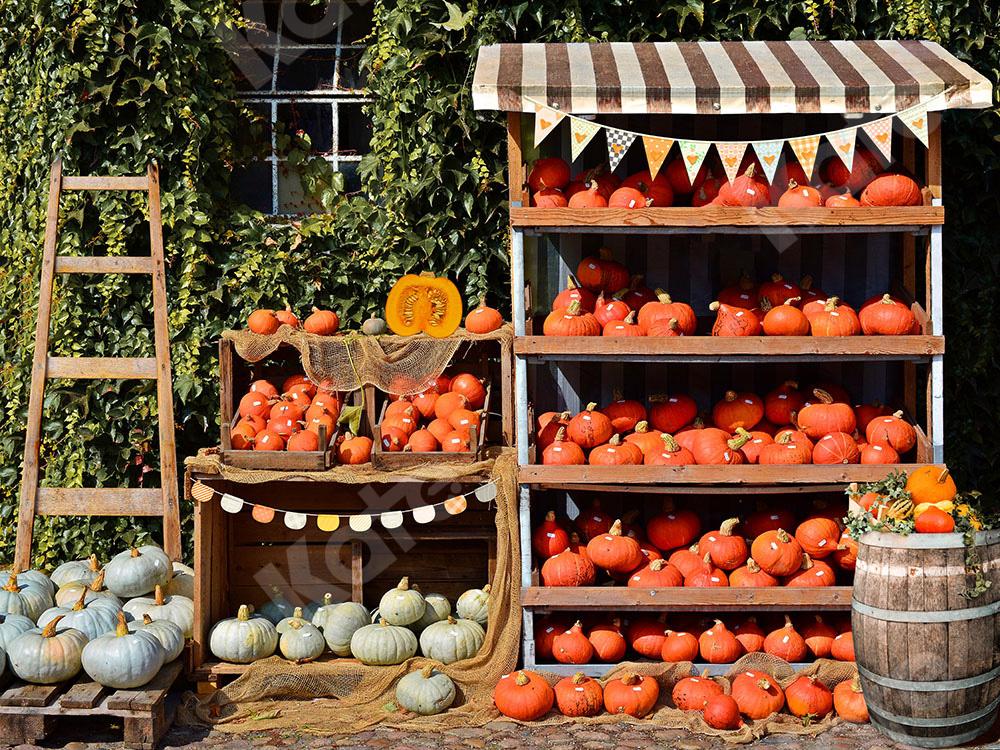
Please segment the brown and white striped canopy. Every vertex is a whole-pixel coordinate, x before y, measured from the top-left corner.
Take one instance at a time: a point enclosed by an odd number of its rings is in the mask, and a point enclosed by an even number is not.
[[[994,100],[991,82],[933,41],[858,41],[815,41],[503,44],[480,47],[473,85],[474,108],[514,111],[534,111],[534,102],[546,104],[567,113],[701,113],[705,114],[895,112],[948,93],[930,103],[932,109],[989,107]]]

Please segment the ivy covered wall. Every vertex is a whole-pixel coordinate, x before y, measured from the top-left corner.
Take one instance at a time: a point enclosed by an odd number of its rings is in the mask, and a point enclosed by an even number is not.
[[[232,66],[215,29],[220,24],[239,26],[238,5],[222,0],[177,0],[161,3],[89,0],[14,0],[0,5],[0,49],[7,64],[0,77],[0,355],[0,561],[12,556],[49,163],[60,154],[70,174],[141,173],[148,158],[158,158],[162,174],[179,450],[183,456],[218,441],[215,339],[221,329],[239,324],[253,307],[288,303],[301,310],[314,303],[332,306],[355,325],[380,305],[391,283],[406,270],[425,267],[457,278],[469,302],[487,290],[506,304],[507,288],[492,281],[507,275],[504,190],[505,132],[500,114],[472,112],[468,86],[477,46],[498,41],[932,37],[995,80],[1000,76],[1000,8],[986,0],[666,0],[540,0],[510,3],[431,0],[375,0],[375,27],[364,63],[374,100],[372,153],[362,162],[363,194],[320,196],[331,211],[291,225],[235,207],[228,194],[230,173],[247,155],[236,146],[252,123],[236,101]],[[948,113],[945,130],[947,373],[947,457],[964,483],[987,490],[1000,479],[1000,465],[984,407],[1000,402],[1000,330],[993,324],[1000,267],[993,226],[1000,210],[1000,110]],[[152,383],[50,383],[42,451],[47,484],[73,486],[156,484],[155,401]],[[53,326],[53,354],[151,357],[149,285],[143,278],[107,277],[96,282],[80,276],[59,279]],[[64,199],[61,253],[147,253],[141,198],[108,195],[85,202],[78,194]],[[40,520],[34,549],[39,566],[92,551],[103,555],[158,528],[133,519]]]

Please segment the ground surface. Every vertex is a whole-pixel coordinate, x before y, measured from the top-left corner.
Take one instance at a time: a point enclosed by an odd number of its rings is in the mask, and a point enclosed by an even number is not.
[[[905,747],[884,739],[870,726],[840,725],[815,738],[781,735],[770,736],[750,745],[734,746],[715,739],[673,730],[651,727],[622,729],[619,725],[583,726],[522,727],[508,722],[495,722],[485,727],[450,730],[442,734],[412,733],[393,730],[372,730],[353,735],[329,737],[298,736],[290,732],[249,732],[240,736],[227,732],[174,727],[161,747],[188,750],[239,750],[250,747],[254,750],[334,748],[349,750],[356,748],[388,748],[392,750],[457,750],[467,748],[490,750],[514,750],[518,748],[542,748],[546,750],[612,750],[618,748],[659,748],[674,750],[733,750],[737,748],[763,749],[774,747],[808,750],[900,750]],[[120,731],[96,724],[85,729],[88,740],[85,744],[67,732],[54,734],[42,747],[68,750],[121,750]],[[34,750],[35,746],[21,744],[16,750]],[[0,736],[0,749],[11,748]],[[998,744],[991,743],[980,747],[1000,748]]]

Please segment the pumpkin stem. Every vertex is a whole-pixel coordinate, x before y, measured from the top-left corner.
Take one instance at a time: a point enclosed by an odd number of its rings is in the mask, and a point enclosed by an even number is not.
[[[106,569],[102,569],[98,574],[94,580],[90,585],[90,590],[95,592],[99,592],[103,589],[106,573]]]
[[[567,283],[566,286],[567,290],[574,290],[580,288],[574,276],[570,274],[567,279]]]
[[[293,619],[303,619],[303,611],[301,607],[295,607],[293,611]]]
[[[430,679],[433,673],[434,669],[433,665],[426,665],[420,670],[421,676],[425,679]]]
[[[559,427],[556,434],[554,438],[554,442],[566,442],[566,431],[564,427]]]
[[[623,323],[630,325],[634,325],[636,320],[637,313],[633,310],[634,311],[629,312],[623,321]]]
[[[333,597],[331,593],[325,593],[323,596],[323,606],[329,606],[332,602]]]
[[[811,289],[813,285],[814,281],[813,277],[810,275],[804,275],[799,284],[800,288],[807,291]]]
[[[237,619],[241,621],[248,621],[250,618],[250,609],[249,605],[244,604],[239,607],[237,615]]]
[[[773,307],[769,299],[765,297],[759,300],[759,306],[762,311],[766,313],[770,311]]]
[[[98,572],[100,568],[96,554],[91,554],[89,558],[89,570],[94,573]]]
[[[641,682],[641,678],[638,674],[634,673],[628,673],[621,678],[621,683],[627,686],[635,685]]]
[[[621,520],[615,520],[611,527],[607,533],[612,536],[621,536],[622,532],[622,525]]]
[[[641,434],[649,432],[649,425],[647,421],[644,420],[637,423],[634,428],[635,433]]]
[[[785,431],[780,434],[774,441],[782,445],[786,445],[792,442],[792,437],[791,432]]]
[[[149,614],[144,612],[143,617],[143,623],[144,625],[148,625],[152,623],[153,621]]]
[[[815,398],[816,398],[824,404],[831,404],[835,401],[830,393],[822,389],[817,388],[812,391]]]
[[[794,306],[794,303],[801,301],[802,298],[799,296],[795,296],[797,297],[792,297],[786,300],[783,304],[789,306]]]
[[[756,165],[752,162],[748,167],[744,174],[747,177],[753,177],[755,173],[756,169]]]
[[[154,590],[154,594],[155,604],[158,606],[163,606],[165,603],[165,598],[163,590],[161,585],[157,584]],[[301,614],[300,613],[301,611],[297,609],[297,613]]]
[[[766,679],[762,678],[756,682],[756,685],[765,691],[769,691],[772,687],[770,682]]]
[[[661,438],[668,452],[674,453],[679,451],[680,447],[675,438],[671,435],[667,433],[662,433]]]
[[[791,619],[789,615],[785,614],[784,617],[784,621],[785,623],[784,628],[793,628],[793,624]]]
[[[132,558],[136,558],[141,556],[141,553],[138,548],[134,547],[131,550],[131,556]]]
[[[609,440],[609,445],[614,446],[621,446],[621,439],[619,434],[614,434]]]
[[[853,692],[858,693],[862,693],[862,687],[861,687],[859,675],[855,675],[851,682],[851,688]]]
[[[586,407],[585,411],[590,412],[597,410],[597,403],[595,402],[589,402]]]
[[[117,624],[115,633],[117,637],[122,637],[128,634],[128,628],[124,612],[119,610],[117,614]]]
[[[720,526],[720,535],[725,536],[732,536],[735,528],[740,523],[739,518],[731,518],[724,521]]]
[[[481,589],[483,593],[488,594],[490,593],[491,589],[491,584],[487,584]]]
[[[839,306],[840,302],[838,297],[832,296],[825,301],[825,305],[824,310],[827,312],[831,312],[835,310]]]
[[[41,635],[46,638],[52,638],[56,633],[56,629],[58,624],[66,615],[59,615],[51,620],[43,629]],[[120,616],[124,619],[124,613],[119,612]]]
[[[720,309],[720,305],[721,303],[717,301],[713,301],[709,306],[710,311],[716,312]]]
[[[397,584],[397,589],[402,590],[409,590],[409,580],[408,576],[404,576],[400,581],[398,585]]]
[[[729,448],[735,451],[739,450],[748,442],[752,439],[752,435],[742,428],[737,428],[737,436],[727,441]]]
[[[790,542],[790,537],[788,533],[783,529],[779,528],[776,532],[776,536],[777,540],[783,543],[787,543]]]
[[[515,684],[522,687],[528,684],[530,680],[527,674],[523,671],[519,671],[515,678]]]
[[[942,484],[946,481],[949,475],[950,471],[948,468],[944,468],[941,472],[937,478],[937,483]]]
[[[691,552],[696,555],[699,553],[699,545],[700,544],[696,543],[692,545],[687,549]]]
[[[613,260],[613,255],[610,249],[606,247],[601,247],[598,251],[598,256],[603,260]]]
[[[11,592],[16,592],[20,591],[17,581],[17,574],[12,571],[10,575],[7,583],[4,587],[4,590]]]
[[[751,573],[760,573],[761,569],[757,562],[751,557],[747,559],[746,564]]]
[[[80,611],[85,609],[85,601],[88,590],[86,587],[81,592],[78,599],[72,608],[75,611]]]
[[[303,622],[299,620],[292,620],[289,624],[288,622],[289,627],[294,630],[300,630],[303,626]]]
[[[452,615],[448,615],[447,620],[448,624],[453,625],[457,623],[457,621]]]
[[[575,299],[574,298],[566,308],[566,313],[572,316],[577,316],[581,314],[582,308],[579,300]]]
[[[573,675],[572,679],[572,683],[576,685],[582,684],[587,681],[587,676],[582,672],[578,672]]]
[[[789,179],[787,190],[793,190],[798,187],[798,183],[793,179]]]
[[[812,560],[808,553],[803,553],[802,559],[801,570],[807,570],[811,569],[814,565]]]
[[[672,299],[668,292],[658,287],[655,292],[655,293],[659,302],[663,304],[672,304]]]
[[[895,304],[891,297],[891,295],[887,293],[884,293],[880,301],[880,304]]]
[[[662,570],[666,565],[668,561],[661,559],[655,559],[650,564],[650,569],[653,571],[658,572]]]

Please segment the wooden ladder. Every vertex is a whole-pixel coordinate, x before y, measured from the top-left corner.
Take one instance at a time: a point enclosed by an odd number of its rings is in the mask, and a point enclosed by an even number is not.
[[[165,553],[175,561],[181,554],[177,472],[167,306],[158,166],[151,162],[145,176],[63,176],[61,159],[55,160],[51,168],[34,351],[15,556],[16,570],[29,569],[35,516],[162,516]],[[39,487],[39,461],[45,385],[47,379],[156,379],[157,387],[161,488],[67,488]],[[55,273],[78,274],[149,274],[152,278],[155,358],[49,357],[49,340],[53,281]],[[147,192],[151,251],[149,257],[81,257],[57,256],[61,191],[125,190]]]

